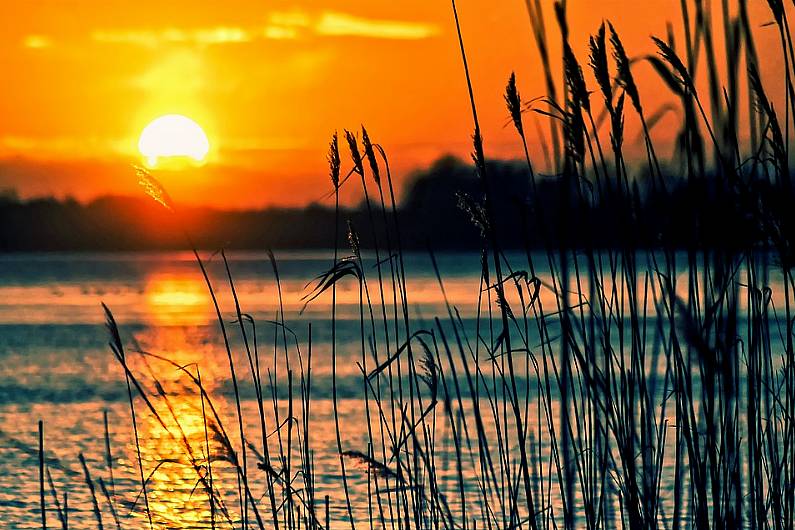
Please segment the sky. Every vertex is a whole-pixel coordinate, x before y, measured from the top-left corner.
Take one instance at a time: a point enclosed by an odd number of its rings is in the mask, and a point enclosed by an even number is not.
[[[446,153],[467,157],[471,147],[472,120],[450,2],[442,0],[403,0],[396,2],[361,0],[227,0],[218,3],[189,0],[21,0],[0,22],[0,190],[14,190],[22,197],[51,195],[87,201],[98,196],[140,194],[132,166],[145,162],[136,147],[141,130],[157,116],[175,113],[190,117],[205,130],[211,147],[204,165],[155,172],[176,201],[225,208],[302,205],[321,199],[330,189],[326,159],[327,144],[333,132],[366,126],[373,140],[385,146],[400,189],[413,173]],[[514,158],[522,154],[503,102],[504,85],[513,70],[525,100],[546,94],[524,0],[459,0],[458,5],[488,157]],[[681,24],[679,0],[568,0],[572,46],[585,64],[587,41],[603,19],[612,20],[631,56],[653,52],[649,35],[666,35],[666,23]],[[764,0],[752,0],[752,21],[763,56],[763,75],[772,79],[782,69],[774,28],[762,26],[769,21]],[[650,109],[673,100],[655,80],[647,63],[634,65]],[[541,0],[550,37],[550,55],[561,56],[551,0]],[[652,132],[664,144],[670,140],[680,117],[671,112]],[[546,170],[538,138],[531,133],[531,154],[541,170]],[[643,148],[637,138],[628,135],[629,148]],[[344,200],[355,201],[358,194],[351,189]]]

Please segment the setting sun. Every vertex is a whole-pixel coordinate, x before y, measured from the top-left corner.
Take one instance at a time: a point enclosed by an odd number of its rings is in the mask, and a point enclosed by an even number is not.
[[[0,528],[135,528],[277,530],[427,529],[596,530],[795,530],[795,0],[399,0],[207,0],[5,0],[10,16],[0,17],[0,439],[0,522]]]
[[[155,119],[144,128],[139,138],[138,149],[145,158],[150,166],[156,166],[161,158],[189,158],[196,162],[203,162],[209,150],[209,141],[204,131],[196,122],[185,116],[176,114],[169,114]]]

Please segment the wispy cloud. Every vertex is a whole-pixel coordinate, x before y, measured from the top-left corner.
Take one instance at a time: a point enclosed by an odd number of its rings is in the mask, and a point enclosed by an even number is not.
[[[265,27],[262,33],[264,38],[276,40],[295,39],[299,37],[299,31],[294,27],[275,25]]]
[[[240,27],[218,26],[219,27],[188,29],[168,28],[160,30],[98,30],[92,33],[92,39],[98,42],[109,43],[122,43],[153,47],[166,43],[179,43],[203,45],[250,42],[254,38],[248,30]]]
[[[128,44],[154,48],[164,44],[212,45],[253,42],[260,40],[275,40],[296,39],[309,36],[322,37],[355,37],[392,40],[417,40],[432,37],[440,32],[437,25],[419,22],[368,18],[342,12],[328,11],[313,14],[302,10],[271,12],[266,25],[248,27],[226,26],[186,29],[173,27],[160,29],[106,29],[94,31],[91,36],[94,41],[102,43]],[[39,41],[31,41],[32,48]],[[41,40],[47,37],[36,36]]]
[[[306,28],[312,26],[312,19],[307,12],[299,10],[294,10],[290,11],[280,11],[272,12],[269,17],[270,24],[283,27],[300,28]]]
[[[26,48],[37,49],[41,49],[49,47],[51,44],[51,40],[47,36],[35,34],[31,34],[25,36],[22,43]]]
[[[355,36],[384,39],[416,40],[431,37],[439,33],[439,28],[434,25],[424,23],[388,20],[370,19],[337,12],[324,12],[316,23],[315,30],[319,35],[346,36]]]
[[[266,31],[290,31],[294,38],[304,34],[311,34],[316,36],[341,37],[347,36],[377,39],[398,40],[415,40],[428,38],[440,33],[438,26],[430,23],[368,18],[347,13],[332,11],[326,11],[313,15],[300,10],[281,12],[275,12],[270,15],[269,24]]]

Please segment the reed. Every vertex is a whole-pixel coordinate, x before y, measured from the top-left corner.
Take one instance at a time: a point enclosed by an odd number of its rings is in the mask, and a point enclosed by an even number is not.
[[[387,153],[363,127],[360,136],[344,131],[350,158],[343,161],[337,133],[329,144],[328,163],[336,214],[333,260],[306,288],[305,307],[330,298],[330,397],[316,389],[312,324],[303,345],[285,313],[278,259],[268,254],[275,285],[272,358],[261,355],[260,324],[244,310],[225,251],[220,252],[233,310],[224,312],[204,259],[193,250],[212,300],[233,384],[234,415],[226,417],[196,368],[177,365],[161,353],[137,351],[131,360],[111,310],[105,307],[113,354],[125,373],[144,509],[152,529],[157,521],[148,498],[150,479],[161,466],[188,466],[207,499],[210,527],[451,529],[699,529],[738,528],[788,530],[795,528],[795,406],[794,294],[789,129],[795,122],[792,70],[795,65],[786,11],[780,2],[769,2],[785,62],[783,114],[763,82],[745,1],[722,2],[723,26],[716,28],[706,2],[681,0],[684,47],[670,35],[652,38],[657,54],[644,57],[675,101],[682,118],[674,158],[663,161],[652,127],[665,108],[648,114],[634,73],[637,63],[610,21],[595,29],[585,61],[572,48],[565,1],[553,3],[563,48],[557,84],[540,0],[526,1],[541,59],[546,95],[523,102],[515,74],[510,75],[503,98],[526,162],[527,192],[510,204],[500,202],[501,183],[490,173],[465,41],[455,1],[451,4],[472,117],[473,166],[482,190],[460,201],[481,230],[479,287],[466,314],[448,300],[447,283],[433,248],[428,251],[447,314],[427,319],[413,309],[398,208]],[[664,198],[676,192],[729,207],[744,230],[729,247],[706,240],[708,219],[697,213],[687,248],[675,247],[663,232],[655,248],[645,248],[637,221],[649,190]],[[355,326],[365,446],[352,445],[341,417],[338,365],[342,325]],[[164,363],[174,369],[201,402],[202,440],[189,440],[160,380],[135,368],[136,361]],[[143,463],[137,426],[142,413],[152,416],[185,454],[179,462]],[[532,133],[526,123],[528,110],[551,121],[547,141],[555,147],[554,177],[544,176],[531,158]],[[317,469],[316,402],[330,398],[336,469]],[[125,522],[105,417],[106,465],[111,488],[98,481],[117,527]],[[341,186],[361,186],[368,227],[345,220],[339,202]],[[627,108],[638,116],[647,159],[636,168],[625,152]],[[572,222],[605,211],[622,244],[602,249],[593,228]],[[178,215],[176,206],[153,176],[141,172],[142,183],[152,198]],[[340,322],[338,291],[354,289],[357,313],[352,324]],[[521,261],[504,249],[505,234],[526,233]],[[557,204],[540,202],[538,189],[556,178]],[[723,37],[729,71],[720,76],[714,40]],[[253,387],[256,417],[244,417],[244,388]],[[500,210],[520,207],[522,226],[505,224]],[[99,526],[103,521],[87,466],[80,456]],[[47,476],[62,526],[67,527],[66,496],[62,510],[51,478]],[[319,490],[328,476],[337,476],[338,499]],[[44,447],[40,447],[41,514],[44,518]],[[234,474],[236,492],[221,490],[225,470]],[[373,246],[374,262],[362,251],[362,234]],[[743,87],[749,92],[748,112],[741,111]],[[574,240],[568,226],[576,226],[584,236]],[[351,256],[339,247],[346,232]],[[542,248],[531,248],[531,234],[537,234]],[[357,493],[366,492],[365,505],[356,505]],[[663,211],[673,222],[679,212]]]
[[[38,426],[38,433],[39,449],[38,453],[39,457],[39,483],[40,505],[40,509],[42,529],[46,530],[47,526],[45,498],[44,481],[45,469],[44,460],[44,443],[43,422],[39,419]]]

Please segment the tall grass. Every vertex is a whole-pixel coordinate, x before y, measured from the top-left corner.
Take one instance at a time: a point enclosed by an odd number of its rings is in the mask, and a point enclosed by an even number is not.
[[[185,436],[160,382],[133,369],[111,311],[106,310],[112,350],[125,372],[136,448],[141,406],[184,449],[184,463],[160,463],[148,470],[138,447],[137,463],[144,512],[151,528],[155,526],[148,495],[148,480],[160,465],[188,465],[205,495],[212,527],[514,529],[795,528],[795,351],[793,349],[792,182],[789,167],[789,127],[795,123],[792,70],[795,67],[787,11],[780,1],[769,1],[785,64],[783,113],[778,113],[759,75],[758,57],[745,1],[722,0],[723,26],[716,29],[708,2],[681,0],[684,46],[672,34],[652,40],[658,54],[642,58],[651,66],[677,102],[681,128],[671,165],[661,160],[653,135],[659,112],[648,116],[633,72],[639,61],[624,48],[618,28],[608,23],[594,29],[587,60],[581,61],[571,47],[565,2],[554,2],[553,9],[563,44],[561,84],[556,83],[541,1],[526,1],[541,56],[546,96],[525,103],[512,74],[504,96],[528,169],[527,195],[519,198],[523,226],[501,226],[496,211],[514,206],[495,202],[500,183],[489,174],[463,29],[454,1],[452,7],[473,121],[473,164],[482,185],[482,194],[460,198],[473,223],[482,228],[480,289],[472,294],[475,322],[467,322],[447,299],[444,273],[432,258],[447,312],[428,322],[414,316],[402,243],[400,217],[386,151],[362,129],[360,138],[346,130],[345,141],[351,154],[346,177],[337,134],[331,141],[328,158],[337,214],[333,261],[307,289],[306,304],[330,296],[332,404],[343,508],[316,492],[323,471],[314,460],[312,328],[303,346],[285,317],[277,259],[270,254],[278,295],[272,358],[268,363],[257,341],[257,322],[243,311],[225,254],[221,253],[234,306],[234,322],[249,366],[236,366],[229,328],[204,261],[194,252],[214,305],[234,385],[235,416],[227,421],[214,403],[196,368],[178,365],[155,353],[135,352],[143,358],[173,364],[200,398],[204,436],[199,448]],[[664,194],[683,187],[693,197],[727,204],[752,234],[729,248],[716,248],[698,235],[709,219],[693,218],[693,244],[677,249],[662,234],[657,249],[639,248],[634,220],[648,189]],[[337,287],[352,283],[358,293],[361,401],[366,422],[367,446],[352,446],[340,421],[337,364]],[[554,145],[554,178],[560,180],[558,204],[543,204],[535,200],[539,175],[527,144],[543,140],[530,138],[525,123],[528,111],[547,117],[552,125],[546,140]],[[623,243],[615,248],[569,247],[565,220],[605,203]],[[358,229],[340,216],[339,189],[360,179],[376,264],[362,258]],[[633,112],[640,123],[647,161],[634,169],[624,151],[626,113]],[[521,266],[501,246],[501,233],[540,234],[544,248],[526,248]],[[246,432],[238,376],[248,371],[255,391],[258,433]],[[367,507],[353,506],[348,469],[353,463],[367,468]],[[150,196],[179,215],[162,186],[146,173],[141,174]],[[100,481],[110,507],[119,505],[109,444],[106,446],[110,493]],[[220,491],[221,468],[231,469],[237,484],[236,498]],[[714,40],[724,36],[727,78],[720,78]],[[81,457],[99,526],[103,523],[92,477]],[[555,227],[545,209],[555,209],[562,222]],[[41,460],[41,501],[44,504],[44,459]],[[67,526],[66,494],[59,518]],[[339,247],[347,233],[350,255]],[[253,492],[255,485],[265,484],[262,498]],[[212,443],[222,448],[222,455],[211,455]]]

